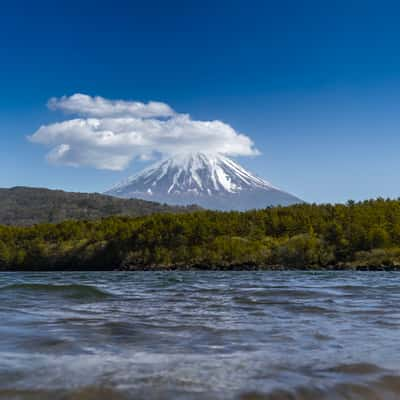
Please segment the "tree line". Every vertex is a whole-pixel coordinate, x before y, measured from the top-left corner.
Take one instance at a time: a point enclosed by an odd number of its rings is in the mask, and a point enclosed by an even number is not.
[[[278,207],[242,212],[199,211],[177,214],[167,213],[134,218],[117,216],[97,220],[67,221],[56,224],[40,224],[29,227],[0,226],[0,269],[26,270],[31,269],[110,268],[146,268],[151,267],[168,268],[191,267],[195,266],[207,268],[232,268],[243,265],[267,268],[280,266],[294,268],[317,268],[400,267],[400,200],[377,199],[366,201],[332,205],[300,204],[287,207]]]

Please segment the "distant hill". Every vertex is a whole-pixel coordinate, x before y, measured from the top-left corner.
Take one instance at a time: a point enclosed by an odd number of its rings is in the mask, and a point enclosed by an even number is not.
[[[95,219],[113,215],[142,216],[157,213],[178,213],[199,210],[198,206],[170,206],[149,201],[134,199],[121,199],[106,195],[94,193],[77,193],[37,188],[15,187],[8,189],[0,189],[0,224],[26,226],[41,223],[55,223],[70,219],[77,220]]]

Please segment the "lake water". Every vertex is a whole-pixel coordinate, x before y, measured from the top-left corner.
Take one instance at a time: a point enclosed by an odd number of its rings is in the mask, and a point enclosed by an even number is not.
[[[68,273],[0,273],[0,399],[19,400],[202,399],[280,400],[400,399],[400,274],[388,272],[132,272]]]

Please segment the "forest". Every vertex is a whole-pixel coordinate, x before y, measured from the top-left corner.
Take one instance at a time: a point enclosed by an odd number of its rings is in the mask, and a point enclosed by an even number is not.
[[[244,212],[221,212],[201,210],[188,213],[167,213],[138,217],[113,216],[96,220],[65,221],[57,224],[39,224],[27,227],[0,226],[0,270],[134,269],[153,269],[190,268],[217,269],[254,268],[271,269],[285,268],[316,269],[334,268],[341,269],[359,269],[400,268],[400,200],[377,199],[366,201],[332,205],[300,204],[288,207],[277,207]]]

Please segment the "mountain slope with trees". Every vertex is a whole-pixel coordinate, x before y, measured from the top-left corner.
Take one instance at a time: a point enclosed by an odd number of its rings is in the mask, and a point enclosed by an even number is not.
[[[0,224],[9,225],[26,226],[41,223],[56,223],[68,220],[92,220],[117,215],[123,215],[135,217],[158,213],[171,212],[175,213],[192,211],[200,208],[195,206],[185,207],[171,206],[138,199],[121,199],[110,196],[94,193],[76,193],[37,188],[17,187],[9,189],[0,189]]]
[[[114,217],[93,221],[68,221],[58,224],[43,224],[30,227],[0,226],[0,269],[28,270],[33,269],[111,269],[122,268],[131,269],[199,267],[204,268],[231,268],[247,266],[258,268],[288,267],[293,268],[372,268],[383,267],[400,268],[400,200],[377,199],[362,202],[333,205],[300,204],[287,207],[278,207],[246,212],[226,212],[204,211],[176,214],[156,214],[140,218]]]

